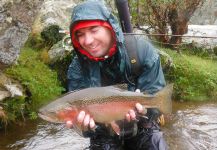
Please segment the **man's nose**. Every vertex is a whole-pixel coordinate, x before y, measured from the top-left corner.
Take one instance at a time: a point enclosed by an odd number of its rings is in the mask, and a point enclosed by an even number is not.
[[[85,42],[84,40],[85,44],[86,45],[92,44],[93,40],[94,42],[94,37],[89,33],[88,32],[85,36]]]

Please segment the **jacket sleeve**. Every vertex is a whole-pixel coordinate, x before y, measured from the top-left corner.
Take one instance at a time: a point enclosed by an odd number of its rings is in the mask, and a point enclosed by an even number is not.
[[[85,80],[85,77],[81,67],[81,65],[77,56],[75,56],[72,60],[71,64],[69,66],[67,74],[68,84],[67,82],[68,90],[69,91],[70,91],[86,88],[87,86],[87,80]]]
[[[142,70],[143,70],[140,76],[138,77],[136,85],[137,85],[136,89],[140,89],[140,91],[150,93],[148,94],[153,94],[161,89],[166,85],[165,80],[161,65],[160,58],[160,57],[156,50],[151,43],[146,40],[142,39],[144,38],[139,38],[137,42],[138,46],[139,58],[142,65]]]

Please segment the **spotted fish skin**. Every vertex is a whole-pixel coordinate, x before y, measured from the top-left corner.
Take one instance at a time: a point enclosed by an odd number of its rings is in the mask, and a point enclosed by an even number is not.
[[[171,113],[172,109],[171,94],[172,96],[173,85],[169,84],[157,93],[154,95],[147,95],[140,93],[125,90],[113,86],[101,87],[96,87],[88,88],[74,92],[70,92],[55,100],[43,107],[39,111],[39,117],[47,121],[57,123],[64,123],[69,120],[76,124],[76,120],[78,113],[82,110],[90,114],[96,122],[103,123],[109,123],[113,121],[125,119],[125,115],[130,109],[134,109],[136,103],[140,103],[146,108],[158,108],[162,113],[166,114]]]

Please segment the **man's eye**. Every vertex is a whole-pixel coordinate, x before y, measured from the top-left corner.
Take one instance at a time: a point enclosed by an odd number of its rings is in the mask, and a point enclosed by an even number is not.
[[[99,27],[95,26],[97,27],[92,27],[91,30],[93,32],[97,32],[99,29]]]
[[[76,33],[77,38],[78,37],[81,37],[85,34],[81,33]]]

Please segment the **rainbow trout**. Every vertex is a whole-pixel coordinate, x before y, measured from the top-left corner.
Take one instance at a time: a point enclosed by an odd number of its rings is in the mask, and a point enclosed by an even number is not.
[[[173,88],[172,84],[165,87],[160,91],[154,95],[147,95],[140,93],[124,90],[113,86],[101,87],[94,87],[68,93],[50,103],[39,110],[39,117],[47,121],[57,123],[64,123],[67,121],[72,121],[74,128],[80,130],[77,123],[77,117],[78,113],[82,110],[90,114],[91,117],[98,123],[109,124],[115,121],[124,120],[126,114],[130,109],[134,109],[136,103],[140,103],[146,108],[157,108],[164,114],[171,113],[172,109],[171,97]],[[80,131],[77,132],[80,133]]]

